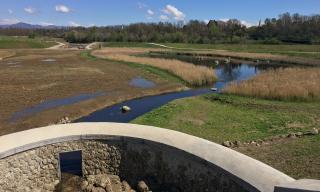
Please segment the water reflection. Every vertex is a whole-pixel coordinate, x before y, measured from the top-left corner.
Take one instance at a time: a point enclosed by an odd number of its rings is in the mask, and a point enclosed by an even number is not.
[[[129,84],[134,87],[143,88],[151,88],[156,86],[156,84],[154,82],[141,77],[135,77],[137,78],[133,78],[130,82]]]
[[[19,111],[13,114],[10,119],[10,122],[15,122],[20,119],[23,118],[30,116],[43,111],[46,110],[62,106],[74,104],[79,102],[95,98],[99,96],[102,96],[107,94],[103,92],[97,92],[95,93],[89,93],[81,94],[74,96],[69,97],[61,99],[48,100],[41,103],[37,105],[23,109],[22,111]]]

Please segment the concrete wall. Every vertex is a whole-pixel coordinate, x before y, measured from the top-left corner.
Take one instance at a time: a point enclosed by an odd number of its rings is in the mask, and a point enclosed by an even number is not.
[[[272,192],[275,186],[295,181],[286,175],[258,161],[217,144],[199,138],[173,131],[147,126],[142,126],[127,124],[105,123],[82,123],[78,124],[58,125],[35,129],[0,137],[0,170],[0,185],[3,190],[20,191],[32,190],[52,191],[59,178],[57,157],[59,152],[78,150],[83,150],[83,160],[84,174],[108,173],[117,174],[122,178],[133,184],[140,180],[145,180],[154,191],[164,190],[171,191],[261,191]]]

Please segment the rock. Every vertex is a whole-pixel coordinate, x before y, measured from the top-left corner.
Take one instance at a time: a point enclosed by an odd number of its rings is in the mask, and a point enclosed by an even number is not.
[[[85,190],[88,186],[89,185],[88,181],[84,180],[85,181],[82,181],[80,185],[81,189],[81,190]]]
[[[229,141],[225,141],[221,144],[224,146],[229,148],[233,146],[232,142]]]
[[[234,144],[238,147],[242,146],[242,143],[239,141],[235,141]]]
[[[138,192],[148,192],[149,190],[149,188],[144,181],[139,181],[138,184],[137,188]]]
[[[313,128],[311,132],[313,135],[318,135],[319,134],[319,130],[315,128]]]
[[[312,129],[312,130],[304,133],[304,135],[318,135],[319,134],[319,130],[315,128]]]
[[[104,188],[106,188],[106,187],[111,185],[111,182],[109,177],[107,176],[109,175],[103,174],[99,175],[98,174],[95,178],[95,182],[96,186]]]
[[[289,135],[288,133],[288,138],[296,138],[296,134],[294,133],[290,133]]]
[[[129,106],[122,106],[121,109],[123,113],[129,112],[131,109]]]
[[[302,132],[298,132],[294,134],[298,137],[302,137],[303,135],[303,133]]]
[[[131,192],[131,190],[132,190],[130,185],[125,181],[122,181],[122,188],[124,192]]]
[[[107,192],[102,188],[100,187],[96,187],[92,189],[92,192]]]
[[[215,87],[211,88],[211,91],[215,91],[214,92],[218,91],[218,88],[213,88]]]
[[[57,122],[57,124],[66,124],[71,123],[71,120],[66,116],[64,117]]]

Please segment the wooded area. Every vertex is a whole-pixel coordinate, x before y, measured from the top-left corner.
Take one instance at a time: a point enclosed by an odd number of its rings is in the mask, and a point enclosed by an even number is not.
[[[185,24],[183,22],[175,23],[137,23],[128,25],[124,25],[101,27],[91,27],[87,28],[83,27],[61,27],[54,29],[0,29],[0,35],[23,35],[32,37],[39,36],[60,37],[71,43],[85,43],[97,41],[102,42],[161,42],[184,43],[246,43],[254,41],[269,44],[292,43],[320,44],[320,15],[305,16],[305,15],[284,13],[277,18],[267,18],[264,22],[260,22],[258,26],[247,27],[236,19],[231,19],[227,21],[211,20],[208,24],[202,21],[192,20]]]

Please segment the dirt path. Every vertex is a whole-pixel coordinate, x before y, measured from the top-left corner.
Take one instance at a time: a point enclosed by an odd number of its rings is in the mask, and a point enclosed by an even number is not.
[[[98,42],[94,42],[89,44],[84,48],[87,50],[91,50],[98,46],[100,43]]]
[[[66,44],[61,42],[55,42],[58,43],[58,44],[51,47],[45,49],[54,50],[61,49],[65,47],[66,45]]]

